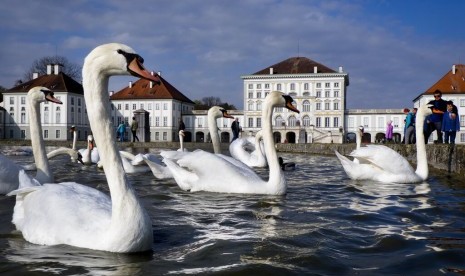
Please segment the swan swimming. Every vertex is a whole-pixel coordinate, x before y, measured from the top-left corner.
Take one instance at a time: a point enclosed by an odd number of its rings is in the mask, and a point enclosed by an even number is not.
[[[419,183],[427,179],[429,173],[426,153],[426,149],[423,130],[424,121],[427,116],[432,113],[429,105],[424,105],[418,108],[416,119],[416,135],[417,167],[416,172],[406,159],[398,153],[390,148],[383,145],[368,145],[358,148],[351,152],[350,156],[358,159],[360,163],[353,162],[346,157],[336,152],[336,154],[340,161],[345,171],[350,178],[356,180],[373,180],[386,183]]]
[[[229,151],[232,157],[242,162],[250,167],[267,167],[267,161],[262,149],[264,144],[261,142],[262,136],[262,129],[256,133],[255,137],[238,138],[232,142],[229,146]]]
[[[220,138],[218,132],[217,118],[233,118],[224,108],[217,106],[213,106],[208,110],[207,115],[207,121],[210,134],[212,141],[213,148],[214,152],[223,158],[235,163],[238,165],[242,163],[228,156],[221,155],[221,149]],[[145,159],[155,177],[159,179],[173,178],[172,172],[167,166],[162,164],[157,161],[153,160],[149,160]],[[185,150],[183,145],[184,131],[180,130],[179,134],[180,136],[180,144],[181,148],[176,151],[172,150],[165,150],[160,152],[160,154],[163,158],[163,163],[165,159],[169,159],[175,161],[181,158],[187,154],[193,154]],[[241,165],[245,166],[244,164]]]
[[[20,189],[9,194],[16,195],[16,203],[13,216],[13,222],[26,240],[32,243],[46,245],[53,245],[64,244],[91,249],[122,253],[148,251],[152,249],[153,236],[152,223],[148,214],[139,201],[123,170],[122,161],[116,146],[116,141],[110,114],[108,87],[109,77],[113,75],[132,75],[150,80],[156,83],[160,83],[158,76],[152,76],[142,65],[143,59],[128,46],[116,42],[99,46],[90,52],[85,59],[83,69],[83,79],[84,95],[91,129],[97,144],[110,192],[110,196],[91,187],[73,182],[39,185],[34,179],[30,179],[22,170],[20,174]]]
[[[37,168],[36,178],[39,182],[44,183],[53,181],[53,174],[51,171],[45,152],[45,146],[42,134],[42,127],[40,121],[40,103],[48,101],[57,104],[61,104],[63,103],[54,97],[54,93],[47,88],[38,86],[30,89],[27,95],[29,119],[30,121],[31,143],[35,165],[36,170]],[[18,188],[19,186],[19,172],[24,168],[3,155],[0,155],[0,194],[6,194]]]
[[[193,192],[198,191],[204,191],[226,193],[237,193],[260,194],[282,195],[286,193],[287,187],[286,181],[283,173],[278,163],[278,159],[273,138],[272,127],[272,113],[274,107],[285,107],[294,112],[299,112],[292,104],[293,100],[291,96],[278,91],[272,91],[265,99],[262,111],[263,132],[263,136],[265,152],[269,165],[269,177],[268,181],[264,181],[254,172],[249,167],[243,168],[236,166],[217,155],[203,151],[196,151],[185,155],[176,162],[169,159],[163,160],[172,172],[174,178],[181,189]]]

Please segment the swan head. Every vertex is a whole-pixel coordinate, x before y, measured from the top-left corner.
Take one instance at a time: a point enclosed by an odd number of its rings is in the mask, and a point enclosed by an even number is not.
[[[359,132],[362,136],[364,132],[364,127],[363,126],[359,126],[357,129],[358,133]]]
[[[157,84],[161,83],[159,76],[156,74],[152,74],[146,70],[143,65],[144,59],[139,55],[130,47],[126,45],[118,43],[110,43],[108,44],[104,44],[97,47],[89,53],[85,59],[84,66],[93,66],[99,70],[92,70],[92,72],[98,71],[108,77],[112,75],[131,75],[152,81]]]
[[[94,140],[93,135],[88,135],[87,139],[88,143],[88,147],[91,151],[94,147]]]
[[[56,98],[54,97],[54,93],[49,89],[45,87],[39,86],[38,86],[29,90],[27,95],[28,97],[32,103],[40,103],[49,101],[58,104],[62,104],[62,102]]]
[[[294,101],[292,97],[283,93],[284,92],[277,91],[273,91],[266,97],[265,102],[273,107],[284,107],[294,112],[299,113],[301,112],[297,109],[297,108],[292,105],[293,101]]]
[[[223,108],[218,106],[212,106],[208,111],[208,115],[209,117],[212,116],[217,119],[222,117],[227,118],[233,119],[235,118],[227,113],[226,109]]]
[[[185,137],[183,136],[185,136],[184,131],[185,130],[180,130],[179,132],[179,136]]]
[[[73,132],[77,130],[76,129],[75,125],[72,125],[70,128],[69,132]]]
[[[74,151],[76,152],[76,156],[73,156],[73,158],[79,162],[83,165],[84,165],[84,161],[83,163],[81,152],[80,154],[78,151]]]

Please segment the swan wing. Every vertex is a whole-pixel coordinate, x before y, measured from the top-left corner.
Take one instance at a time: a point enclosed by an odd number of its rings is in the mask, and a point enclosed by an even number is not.
[[[64,244],[90,248],[94,248],[102,242],[100,233],[104,232],[109,226],[111,215],[111,202],[109,197],[105,194],[97,190],[84,185],[72,182],[66,182],[55,184],[46,184],[34,187],[34,190],[25,190],[18,193],[12,222],[14,223],[17,229],[21,231],[26,239],[32,243],[49,245]]]
[[[256,173],[243,163],[231,163],[223,156],[200,150],[195,151],[185,155],[177,161],[178,165],[188,171],[193,173],[198,177],[198,181],[190,181],[191,191],[206,191],[232,193],[256,193],[264,188],[261,184],[265,183]]]
[[[415,173],[414,169],[411,166],[407,160],[401,155],[392,149],[388,147],[381,145],[367,145],[351,152],[350,156],[352,156],[359,159],[361,163],[366,161],[382,169],[391,173],[406,174]]]
[[[144,155],[144,160],[152,172],[154,176],[158,179],[162,179],[173,178],[173,176],[170,170],[165,166],[156,162],[152,161],[151,159],[147,158]]]

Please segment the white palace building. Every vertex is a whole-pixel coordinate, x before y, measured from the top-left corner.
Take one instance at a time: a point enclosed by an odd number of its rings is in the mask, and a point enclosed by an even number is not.
[[[232,110],[227,112],[239,119],[242,130],[241,136],[252,136],[262,127],[261,110],[264,99],[269,92],[276,90],[281,91],[292,96],[296,106],[302,113],[298,114],[282,109],[275,109],[273,116],[274,136],[277,143],[343,143],[353,141],[355,129],[361,125],[365,128],[364,143],[374,143],[383,141],[387,122],[391,120],[394,126],[394,140],[399,143],[403,137],[405,115],[401,106],[397,109],[347,109],[346,104],[348,94],[349,76],[340,66],[337,71],[304,57],[293,57],[272,65],[253,74],[240,76],[243,82],[243,96],[244,110]],[[181,118],[187,127],[185,141],[200,142],[210,142],[210,136],[208,131],[207,110],[194,110],[194,102],[161,76],[161,85],[154,85],[149,81],[141,79],[130,83],[122,90],[110,93],[112,117],[115,130],[120,122],[131,123],[133,117],[137,118],[140,127],[138,135],[141,141],[151,142],[164,141],[177,141],[178,126]],[[46,75],[34,74],[33,79],[9,89],[3,93],[3,100],[0,104],[0,139],[30,139],[26,95],[30,88],[37,86],[49,87],[64,105],[42,103],[41,107],[43,134],[45,140],[72,140],[71,135],[68,130],[73,124],[78,130],[78,139],[84,140],[90,132],[82,85],[62,72],[59,65],[48,65]],[[442,92],[444,100],[452,100],[458,108],[461,126],[465,127],[465,65],[456,65],[426,91],[422,92],[413,100],[411,108],[424,104],[433,99],[434,91],[438,90]],[[218,120],[222,142],[229,142],[232,137],[230,126],[233,121],[223,118]],[[456,143],[465,144],[465,128],[457,134]],[[430,140],[434,140],[436,135],[431,135]]]

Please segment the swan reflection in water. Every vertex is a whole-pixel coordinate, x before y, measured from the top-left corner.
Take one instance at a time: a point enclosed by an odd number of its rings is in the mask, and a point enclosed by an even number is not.
[[[429,208],[432,206],[427,202],[430,189],[429,184],[425,182],[420,184],[381,183],[369,181],[364,182],[358,181],[352,181],[347,187],[353,188],[356,194],[360,196],[351,198],[350,208],[357,211],[364,212],[378,212],[383,209],[394,206],[400,206],[405,207],[404,200],[408,200],[410,205],[412,201],[416,201],[419,205],[411,210]]]
[[[17,238],[8,240],[8,248],[4,252],[5,257],[10,261],[27,266],[27,272],[49,273],[56,275],[69,274],[113,276],[126,275],[141,275],[141,271],[144,263],[149,262],[153,259],[152,254],[116,254],[103,251],[90,250],[83,248],[71,247],[66,245],[54,246],[45,246],[32,244],[22,239],[20,233]]]

